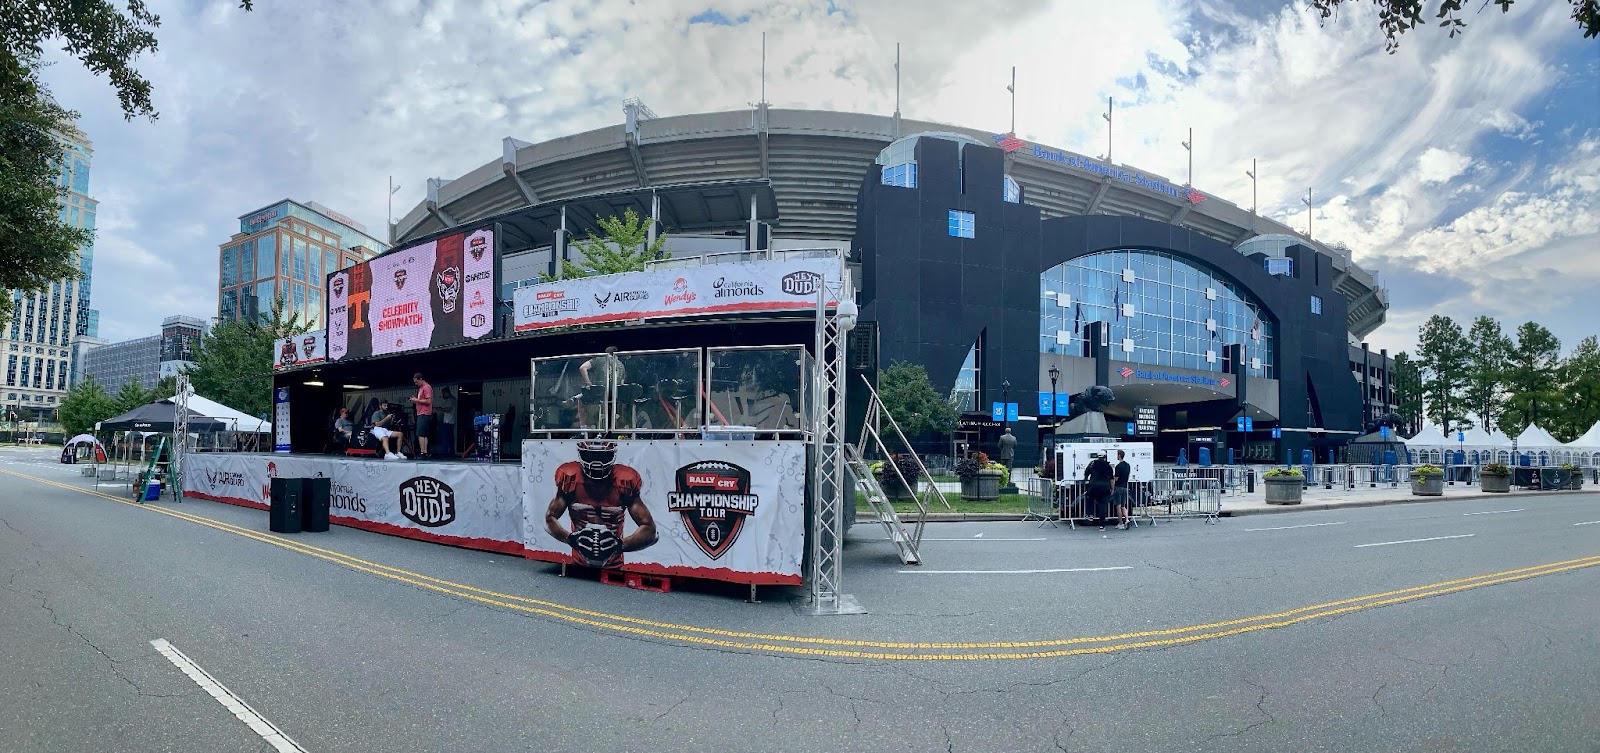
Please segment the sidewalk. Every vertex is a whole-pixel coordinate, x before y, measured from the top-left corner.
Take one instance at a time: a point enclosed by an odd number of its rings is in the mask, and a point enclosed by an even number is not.
[[[1506,494],[1483,493],[1476,484],[1457,483],[1453,486],[1445,485],[1443,497],[1414,496],[1406,483],[1393,487],[1381,483],[1377,488],[1365,487],[1347,490],[1312,487],[1305,489],[1302,503],[1297,505],[1268,505],[1264,500],[1264,487],[1260,486],[1255,494],[1232,494],[1223,496],[1221,517],[1232,517],[1401,504],[1488,499],[1565,496],[1579,494],[1592,494],[1599,490],[1589,486],[1579,491],[1534,491],[1514,489]],[[930,513],[927,520],[932,522],[997,521],[1019,521],[1024,515],[1013,513]]]

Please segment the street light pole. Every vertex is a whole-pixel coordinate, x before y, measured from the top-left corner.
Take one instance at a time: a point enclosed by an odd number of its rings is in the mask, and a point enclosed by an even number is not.
[[[1002,435],[1008,427],[1009,399],[1009,393],[1010,383],[1008,379],[1003,381],[1002,386],[1003,397],[1001,414],[1002,416]]]
[[[1188,154],[1188,173],[1186,185],[1192,187],[1193,167],[1193,147],[1192,127],[1188,129],[1188,139],[1182,142],[1182,145]]]
[[[1252,158],[1252,168],[1245,173],[1252,180],[1252,214],[1254,215],[1258,213],[1257,196],[1257,160]]]

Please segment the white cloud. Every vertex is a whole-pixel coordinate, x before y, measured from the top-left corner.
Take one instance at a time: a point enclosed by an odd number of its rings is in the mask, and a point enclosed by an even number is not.
[[[161,51],[139,65],[154,83],[160,121],[124,123],[108,86],[69,62],[46,69],[60,100],[84,113],[83,127],[97,143],[91,193],[103,201],[95,293],[106,336],[148,335],[168,313],[211,314],[215,307],[216,249],[236,228],[237,216],[285,196],[321,202],[382,232],[388,175],[404,187],[394,200],[397,216],[421,201],[427,177],[456,177],[498,156],[501,136],[540,141],[621,122],[621,100],[637,95],[663,115],[741,109],[760,98],[760,31],[768,30],[767,97],[774,105],[890,113],[894,106],[894,46],[903,43],[901,111],[908,117],[1004,131],[1010,118],[1009,68],[1018,66],[1017,127],[1023,137],[1094,155],[1105,151],[1104,97],[1116,98],[1115,160],[1183,181],[1188,156],[1179,143],[1194,128],[1194,183],[1206,192],[1248,207],[1252,183],[1242,172],[1257,158],[1262,212],[1303,228],[1305,189],[1315,191],[1317,237],[1350,245],[1359,261],[1380,267],[1426,258],[1449,271],[1471,256],[1538,259],[1559,269],[1573,261],[1539,253],[1584,238],[1587,225],[1559,213],[1593,208],[1600,170],[1584,171],[1583,152],[1554,169],[1534,135],[1549,118],[1546,96],[1565,73],[1562,43],[1577,36],[1559,7],[1486,15],[1455,41],[1423,28],[1407,35],[1398,55],[1385,55],[1372,4],[1354,4],[1326,25],[1296,2],[1261,17],[1213,1],[1023,2],[998,6],[949,0],[918,2],[782,2],[710,0],[700,4],[614,0],[513,1],[375,0],[323,3],[276,0],[245,14],[232,3],[159,0]],[[1497,133],[1528,139],[1512,165],[1483,153],[1482,138]],[[743,23],[727,26],[688,23],[708,7]],[[1395,322],[1408,317],[1408,292],[1394,290]],[[1471,185],[1440,189],[1465,175]]]
[[[1417,161],[1418,178],[1423,184],[1436,183],[1446,183],[1463,174],[1471,163],[1471,158],[1466,155],[1434,147],[1430,147],[1420,155]]]

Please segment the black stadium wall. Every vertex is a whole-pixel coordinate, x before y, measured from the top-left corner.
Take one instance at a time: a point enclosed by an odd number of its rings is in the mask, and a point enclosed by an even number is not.
[[[877,323],[879,366],[903,360],[925,366],[936,389],[947,395],[971,347],[981,336],[983,347],[979,408],[1002,399],[1000,383],[1011,381],[1010,399],[1030,415],[1039,385],[1040,274],[1059,264],[1081,256],[1114,249],[1161,250],[1216,270],[1252,295],[1278,329],[1276,361],[1283,434],[1281,448],[1293,451],[1342,442],[1347,435],[1328,435],[1331,443],[1303,430],[1309,427],[1356,432],[1363,430],[1360,388],[1348,368],[1347,301],[1335,288],[1332,261],[1305,246],[1291,246],[1285,254],[1294,261],[1292,275],[1268,275],[1260,255],[1246,256],[1226,244],[1191,230],[1145,218],[1098,215],[1064,217],[1041,221],[1037,207],[1002,201],[1005,153],[999,149],[927,137],[916,143],[917,187],[882,186],[880,166],[872,165],[859,193],[855,252],[862,264],[862,320]],[[975,214],[975,238],[952,237],[947,224],[951,209]],[[1019,431],[1018,464],[1033,464],[1037,453],[1032,430]],[[1321,313],[1312,313],[1312,296],[1321,297]]]

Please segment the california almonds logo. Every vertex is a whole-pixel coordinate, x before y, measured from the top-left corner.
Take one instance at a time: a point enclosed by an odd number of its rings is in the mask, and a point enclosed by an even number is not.
[[[712,283],[715,290],[714,297],[719,298],[750,297],[763,295],[764,291],[755,281],[733,281],[720,277]]]
[[[450,486],[433,477],[419,476],[403,482],[399,488],[402,515],[416,524],[426,527],[441,527],[452,523],[456,518],[455,492]]]
[[[686,304],[695,301],[698,297],[696,293],[688,289],[688,282],[684,277],[678,277],[673,284],[672,291],[665,296],[663,302],[664,305]]]
[[[666,496],[669,511],[679,513],[690,536],[701,550],[713,560],[719,559],[734,544],[748,517],[754,514],[759,504],[759,497],[751,492],[751,473],[743,467],[723,461],[701,461],[679,468],[675,475],[675,489]]]

